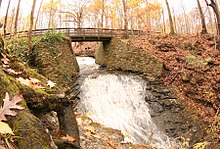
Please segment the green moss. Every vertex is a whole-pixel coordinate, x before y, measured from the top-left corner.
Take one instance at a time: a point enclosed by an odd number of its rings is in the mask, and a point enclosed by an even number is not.
[[[12,58],[13,57],[19,58],[21,60],[25,62],[28,62],[29,60],[29,54],[28,43],[28,39],[26,38],[14,38],[16,39],[6,40],[5,44],[6,50],[7,55],[8,53],[8,57]],[[32,43],[33,45],[41,39],[38,37],[34,37],[36,38],[32,38]]]
[[[35,45],[32,51],[30,65],[37,69],[38,69],[39,73],[46,77],[57,84],[59,86],[63,87],[67,87],[72,84],[72,78],[78,73],[79,69],[75,56],[67,39],[63,34],[60,34],[48,33]]]
[[[62,41],[60,42],[62,42],[67,40],[68,38],[68,37],[64,35],[66,34],[60,33],[62,32],[56,33],[52,31],[53,32],[48,32],[43,36],[41,38],[40,42],[44,42],[48,44],[54,44],[54,43]]]
[[[31,149],[40,148],[46,148],[51,149],[50,145],[51,141],[49,135],[46,133],[44,128],[42,122],[28,111],[22,110],[24,111],[19,111],[18,114],[19,118],[15,120],[11,120],[13,121],[13,124],[12,124],[15,131],[14,131],[16,135],[21,136],[22,136],[22,138],[18,138],[18,148],[27,148]]]
[[[208,63],[212,61],[212,58],[207,58],[204,60],[198,60],[197,57],[196,57],[192,55],[188,55],[190,56],[186,56],[186,61],[189,62],[187,63],[196,67],[203,67],[207,65],[208,65]]]

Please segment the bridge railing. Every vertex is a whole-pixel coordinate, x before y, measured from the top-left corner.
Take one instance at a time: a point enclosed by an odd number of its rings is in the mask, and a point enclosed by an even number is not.
[[[32,30],[32,36],[40,36],[45,34],[48,32],[52,32],[59,33],[59,32],[63,33],[67,36],[74,37],[92,37],[90,36],[97,37],[120,37],[126,34],[125,33],[128,35],[145,35],[146,33],[146,32],[139,30],[129,30],[126,32],[124,29],[114,29],[96,28],[52,28],[48,29],[40,29]],[[17,37],[26,37],[28,36],[28,32],[27,30],[25,31],[20,31],[16,33],[16,38]],[[8,33],[4,35],[6,38],[10,38],[15,36],[13,33]]]

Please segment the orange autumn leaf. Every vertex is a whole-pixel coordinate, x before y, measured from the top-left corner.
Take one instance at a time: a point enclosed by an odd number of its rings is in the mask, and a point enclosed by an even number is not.
[[[88,131],[84,133],[87,138],[90,138],[92,135],[93,134],[89,131]]]
[[[66,134],[66,135],[67,136],[61,137],[61,139],[66,140],[70,142],[72,142],[76,140],[73,136]]]
[[[122,148],[118,145],[117,144],[116,149],[120,149]]]

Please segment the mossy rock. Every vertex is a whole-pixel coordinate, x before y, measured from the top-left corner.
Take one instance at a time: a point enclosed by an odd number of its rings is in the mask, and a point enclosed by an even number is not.
[[[136,48],[132,46],[132,40],[128,39],[125,40],[117,38],[115,38],[111,40],[111,42],[103,43],[100,48],[97,49],[95,55],[96,63],[103,65],[112,70],[116,69],[117,70],[129,71],[143,73],[151,77],[152,77],[156,78],[161,76],[163,68],[163,64],[158,60],[151,54],[145,50]]]
[[[14,131],[14,133],[21,139],[18,139],[17,144],[18,148],[21,149],[27,148],[30,149],[40,148],[51,149],[51,143],[52,141],[49,135],[46,131],[39,119],[37,118],[32,114],[30,112],[26,104],[25,100],[22,100],[19,104],[26,108],[23,110],[19,110],[17,116],[12,117],[10,116],[7,117],[9,125],[11,126]],[[13,77],[6,75],[2,69],[1,67],[0,69],[0,89],[1,87],[0,96],[0,102],[1,106],[3,104],[3,100],[1,100],[5,97],[5,93],[8,92],[10,96],[11,97],[12,97],[20,92],[19,85],[19,84]]]
[[[54,36],[48,36],[50,37],[41,38],[43,39],[36,43],[31,54],[31,59],[30,64],[39,70],[39,73],[56,83],[62,87],[65,87],[70,86],[73,81],[72,79],[77,75],[79,71],[79,67],[77,63],[75,55],[71,47],[71,43],[69,40],[62,37],[58,38],[52,37]]]

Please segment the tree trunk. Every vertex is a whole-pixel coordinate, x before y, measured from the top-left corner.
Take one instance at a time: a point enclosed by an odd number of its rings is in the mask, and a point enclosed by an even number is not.
[[[213,10],[215,14],[217,23],[217,33],[218,37],[217,35],[218,39],[217,38],[218,42],[217,40],[217,46],[216,46],[219,51],[220,49],[220,14],[217,4],[214,0],[210,0],[210,2],[209,4],[207,0],[205,0],[205,1],[207,5],[208,6],[212,7]]]
[[[164,10],[162,10],[163,22],[163,33],[166,34],[166,28],[165,21]]]
[[[36,18],[35,23],[34,29],[36,30],[36,28],[39,16],[40,12],[42,6],[43,0],[41,0],[41,1],[38,11]]]
[[[208,9],[209,18],[209,22],[210,26],[209,26],[211,33],[213,33],[214,35],[215,30],[214,29],[215,21],[214,23],[213,18],[210,8],[208,6],[207,10]]]
[[[124,25],[125,37],[129,36],[128,35],[128,26],[127,13],[127,9],[126,0],[122,0],[123,7],[124,17]]]
[[[183,12],[185,25],[186,27],[186,34],[190,34],[190,31],[188,22],[188,18],[186,14],[186,12],[184,6],[182,2],[182,0],[181,1],[181,5]]]
[[[48,29],[51,27],[52,23],[52,17],[53,19],[52,15],[52,11],[53,7],[52,9],[53,5],[53,0],[50,1],[51,5],[49,15],[49,20]]]
[[[173,35],[175,34],[174,27],[174,26],[171,13],[169,5],[168,0],[165,0],[168,12],[169,19],[170,27],[170,34]]]
[[[18,3],[16,13],[14,27],[14,34],[17,34],[17,29],[18,19],[20,7],[20,4],[21,0],[18,0]]]
[[[104,26],[104,16],[105,4],[105,0],[102,0],[102,7],[101,20],[101,25],[100,25],[102,29]]]
[[[207,30],[205,21],[205,17],[203,11],[199,0],[197,0],[198,7],[200,15],[202,25],[202,29],[201,34],[207,34],[208,33]]]
[[[28,47],[30,52],[32,49],[32,43],[31,38],[32,40],[31,36],[32,38],[32,31],[33,25],[34,13],[36,2],[36,0],[33,0],[33,2],[30,16],[30,22],[28,34]]]
[[[217,32],[219,36],[220,30],[220,13],[218,9],[218,7],[215,1],[214,0],[210,0],[210,2],[209,4],[207,0],[205,0],[205,1],[207,5],[208,6],[212,7],[213,10],[216,16],[217,24]]]
[[[8,14],[8,13],[10,5],[11,0],[9,0],[6,12],[6,14],[4,22],[4,29],[3,27],[4,33],[4,37],[6,33],[7,22]]]
[[[174,29],[176,32],[179,32],[177,31],[177,27],[176,27],[176,18],[175,18],[175,15],[173,16],[173,25],[174,25]],[[175,14],[175,12],[173,8],[173,14]],[[187,25],[186,25],[187,26]],[[188,28],[188,27],[187,27]]]

